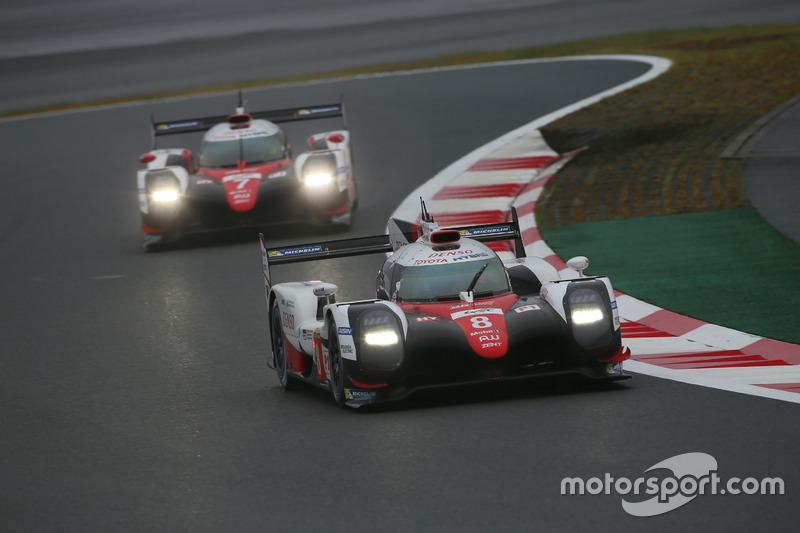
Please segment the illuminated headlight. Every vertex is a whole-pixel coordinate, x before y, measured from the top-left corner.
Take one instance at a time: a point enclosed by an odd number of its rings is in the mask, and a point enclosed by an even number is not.
[[[384,372],[396,370],[400,367],[404,356],[404,346],[402,340],[402,331],[401,326],[396,316],[387,310],[383,309],[373,309],[363,312],[358,318],[358,328],[360,335],[360,347],[358,353],[358,357],[364,371]]]
[[[155,203],[171,203],[177,201],[180,195],[181,187],[180,183],[176,176],[170,170],[160,169],[149,172],[146,178],[146,188],[149,193],[151,201]]]
[[[573,325],[584,325],[596,323],[602,321],[604,317],[603,312],[597,308],[578,308],[572,310],[571,315]]]
[[[172,189],[174,190],[165,190],[153,191],[152,198],[154,202],[172,202],[177,200],[179,196],[179,191]]]
[[[380,331],[374,331],[365,334],[364,339],[366,344],[377,346],[385,346],[397,344],[399,341],[399,337],[394,330],[382,330]]]
[[[328,184],[333,181],[333,176],[329,173],[315,173],[313,174],[309,174],[305,176],[305,185],[311,187],[315,187],[324,185]]]
[[[590,350],[604,347],[613,341],[613,323],[610,311],[610,305],[598,287],[585,286],[568,291],[565,302],[570,321],[573,338],[583,349]]]

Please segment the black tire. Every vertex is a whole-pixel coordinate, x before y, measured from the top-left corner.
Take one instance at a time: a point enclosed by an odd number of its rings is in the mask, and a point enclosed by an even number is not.
[[[296,387],[296,379],[289,375],[288,364],[286,359],[285,338],[282,328],[281,317],[277,302],[272,306],[271,318],[272,328],[271,332],[272,344],[272,352],[274,359],[276,372],[280,383],[283,388],[290,391]]]
[[[330,386],[334,399],[339,406],[345,408],[345,379],[344,366],[340,348],[337,329],[335,324],[331,323],[328,332],[328,349],[331,375],[329,377]]]

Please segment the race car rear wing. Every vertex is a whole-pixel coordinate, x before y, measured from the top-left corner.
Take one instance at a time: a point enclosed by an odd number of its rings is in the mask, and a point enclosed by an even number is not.
[[[318,260],[338,258],[377,253],[390,253],[402,245],[416,241],[420,234],[418,225],[390,218],[390,234],[328,241],[287,246],[276,248],[267,248],[263,233],[259,234],[263,271],[268,291],[271,284],[269,266]],[[514,240],[517,258],[526,257],[516,210],[511,207],[512,221],[498,224],[486,224],[447,228],[449,230],[457,230],[462,236],[481,242]]]
[[[278,123],[307,120],[340,117],[344,117],[344,105],[343,101],[339,103],[284,109],[248,112],[253,119],[265,119],[274,123]],[[157,136],[205,131],[217,124],[226,122],[230,114],[195,118],[160,122],[155,122],[151,115],[152,135]]]

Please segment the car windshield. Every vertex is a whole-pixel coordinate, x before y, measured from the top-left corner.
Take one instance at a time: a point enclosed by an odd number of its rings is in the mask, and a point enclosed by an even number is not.
[[[205,142],[202,147],[199,160],[200,166],[208,168],[235,167],[239,160],[243,160],[252,165],[277,160],[283,158],[283,145],[277,135],[272,135],[230,140]]]
[[[477,280],[474,291],[476,297],[495,296],[509,292],[510,288],[505,269],[499,258],[495,257],[487,260],[481,261],[454,262],[443,264],[405,267],[397,294],[398,299],[404,301],[443,301],[459,299],[459,293],[467,290],[478,272],[486,265],[486,268]]]

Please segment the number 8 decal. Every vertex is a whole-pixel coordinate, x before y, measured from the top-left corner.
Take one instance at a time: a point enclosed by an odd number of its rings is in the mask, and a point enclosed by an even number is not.
[[[473,328],[480,329],[491,328],[492,324],[489,320],[489,318],[485,316],[473,316],[471,320]]]

